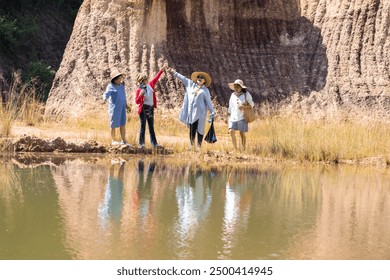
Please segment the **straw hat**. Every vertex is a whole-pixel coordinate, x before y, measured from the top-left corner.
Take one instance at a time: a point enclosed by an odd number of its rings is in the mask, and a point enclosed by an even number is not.
[[[195,82],[197,81],[197,76],[200,75],[204,76],[205,78],[205,84],[203,84],[207,87],[209,87],[211,84],[211,79],[210,75],[205,72],[193,72],[191,75],[191,80]]]
[[[148,76],[144,73],[140,73],[136,75],[136,81],[137,83],[141,83],[143,80],[148,78]]]
[[[121,75],[124,75],[124,73],[119,71],[120,70],[114,69],[111,73],[110,78],[112,82],[115,78],[116,78]]]
[[[234,87],[234,85],[239,85],[241,88],[246,89],[246,85],[245,87],[244,84],[242,80],[238,79],[237,79],[232,83],[230,83],[228,84],[230,89],[235,90]]]

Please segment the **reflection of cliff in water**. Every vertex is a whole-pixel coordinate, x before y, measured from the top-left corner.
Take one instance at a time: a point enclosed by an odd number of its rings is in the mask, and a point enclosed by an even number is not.
[[[153,159],[120,161],[111,163],[103,158],[89,161],[76,160],[32,168],[23,168],[7,163],[0,166],[0,194],[0,258],[31,259],[37,258],[58,259],[66,258],[83,259],[389,259],[390,241],[387,221],[390,215],[390,187],[389,172],[366,169],[321,167],[317,168],[284,168],[268,167],[257,170],[232,168],[205,170],[195,164],[179,165]]]
[[[259,172],[250,172],[243,170],[234,170],[228,173],[226,184],[224,203],[223,231],[221,236],[223,244],[223,254],[219,258],[229,258],[234,255],[236,259],[244,259],[249,255],[264,259],[281,259],[288,258],[283,252],[290,242],[292,237],[315,225],[315,218],[319,209],[318,196],[320,196],[319,189],[311,175],[299,170],[284,170],[270,169]]]
[[[317,183],[321,186],[321,209],[318,213],[315,227],[304,232],[296,237],[288,253],[300,259],[390,259],[390,236],[389,232],[390,206],[390,176],[388,172],[378,175],[382,171],[358,169],[353,168],[341,169],[336,173],[332,172],[324,172]]]
[[[52,172],[57,188],[60,207],[64,224],[66,228],[64,241],[71,252],[75,259],[93,259],[102,254],[106,250],[110,251],[109,244],[102,243],[101,240],[105,238],[105,231],[101,229],[100,217],[98,214],[99,206],[104,200],[107,183],[108,172],[105,165],[80,161],[78,162],[66,162],[65,164],[52,168]]]
[[[65,164],[52,170],[58,188],[60,205],[67,230],[65,240],[67,246],[74,254],[76,259],[113,259],[152,258],[152,253],[148,252],[148,248],[154,248],[165,239],[163,233],[159,238],[158,233],[165,231],[156,225],[156,216],[163,213],[158,197],[164,192],[165,184],[154,183],[150,191],[145,191],[140,184],[141,172],[138,168],[138,163],[130,162],[121,165],[117,164],[113,166],[103,161],[98,163],[71,163]],[[163,177],[170,179],[168,171]],[[169,205],[165,205],[168,210]],[[144,206],[149,203],[148,207]]]
[[[316,198],[318,194],[314,186],[309,184],[304,187],[300,178],[295,179],[298,187],[289,185],[296,175],[292,175],[287,184],[281,183],[287,177],[278,171],[251,171],[247,170],[203,171],[195,165],[177,166],[146,160],[139,160],[115,165],[75,163],[68,163],[52,169],[58,190],[61,210],[66,227],[65,242],[77,259],[208,259],[283,258],[281,252],[287,248],[291,237],[313,225],[318,207]],[[115,197],[120,199],[113,200],[116,191]]]
[[[0,259],[25,259],[29,260],[38,259],[68,259],[73,257],[65,250],[62,238],[64,233],[67,229],[63,227],[58,206],[58,199],[54,181],[51,175],[49,166],[39,166],[35,168],[21,168],[17,165],[9,163],[4,163],[0,161]]]

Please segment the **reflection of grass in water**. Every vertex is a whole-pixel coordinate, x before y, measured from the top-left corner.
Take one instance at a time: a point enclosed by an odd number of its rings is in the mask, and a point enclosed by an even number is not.
[[[283,223],[288,229],[298,229],[302,230],[313,225],[319,209],[321,201],[321,189],[318,180],[323,168],[312,168],[306,169],[290,167],[286,168],[269,168],[251,169],[234,168],[231,172],[227,171],[227,180],[234,191],[241,196],[243,201],[249,197],[256,197],[256,203],[252,205],[253,212],[255,216],[264,217],[266,223],[271,222],[268,226],[277,228],[277,223]],[[267,217],[273,217],[274,221],[269,221]]]
[[[283,258],[285,249],[289,247],[291,238],[314,227],[316,222],[316,218],[320,209],[321,189],[317,182],[318,178],[318,174],[322,170],[316,168],[280,167],[241,168],[236,168],[227,173],[227,179],[239,202],[238,207],[234,208],[239,216],[239,224],[246,223],[244,228],[237,229],[239,233],[243,232],[247,233],[245,238],[251,238],[251,242],[247,242],[240,246],[240,252],[250,252],[255,256],[261,251],[262,256],[270,259],[277,258]],[[257,247],[262,250],[253,250]],[[245,257],[245,253],[241,256]]]
[[[14,171],[14,167],[10,164],[6,164],[2,163],[4,164],[0,164],[0,194],[1,198],[5,201],[7,201],[13,198],[20,196],[22,192],[21,188],[20,179]]]
[[[323,168],[314,168],[306,169],[290,167],[286,168],[269,167],[261,168],[243,168],[235,167],[231,169],[226,169],[226,174],[227,182],[237,191],[243,193],[249,191],[258,194],[263,194],[268,200],[264,201],[264,205],[269,205],[272,209],[276,204],[283,215],[295,215],[300,212],[303,215],[308,212],[315,213],[320,201],[321,191],[318,182],[318,175],[323,172]]]
[[[14,172],[14,168],[11,164],[7,164],[1,163],[0,166],[0,202],[4,208],[4,217],[5,221],[13,219],[12,218],[16,209],[15,204],[23,203],[23,197],[21,181],[19,176]],[[8,225],[12,225],[12,223],[7,223]]]
[[[320,172],[322,168],[316,169],[289,168],[281,171],[279,177],[279,183],[281,199],[282,203],[287,203],[294,208],[295,211],[300,211],[304,214],[308,209],[305,207],[313,208],[312,210],[318,206],[320,202],[320,188],[318,182],[318,177]]]

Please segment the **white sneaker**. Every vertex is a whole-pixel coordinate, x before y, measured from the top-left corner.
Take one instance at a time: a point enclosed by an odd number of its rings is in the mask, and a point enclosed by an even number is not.
[[[114,158],[116,159],[111,159],[111,163],[112,165],[117,164],[121,164],[121,165],[127,162],[125,161],[127,160],[125,160],[121,158]]]
[[[111,144],[112,145],[120,145],[121,143],[117,141],[113,140]]]
[[[131,146],[128,142],[124,141],[122,141],[118,144],[123,145],[125,145],[131,147]]]

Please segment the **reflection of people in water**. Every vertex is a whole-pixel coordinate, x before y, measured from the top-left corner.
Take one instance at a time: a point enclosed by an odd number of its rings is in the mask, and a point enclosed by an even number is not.
[[[231,253],[233,241],[238,234],[244,232],[247,227],[252,201],[253,192],[247,185],[245,182],[245,173],[239,173],[234,169],[229,172],[227,183],[226,181],[225,202],[224,218],[223,231],[224,251],[227,255]]]
[[[110,220],[114,222],[120,222],[122,213],[123,203],[123,195],[124,181],[123,183],[125,162],[121,162],[118,170],[116,174],[115,173],[118,164],[111,164],[104,200],[99,206],[99,214],[102,226],[105,228]]]
[[[204,174],[198,170],[191,170],[188,177],[188,184],[184,183],[183,185],[176,188],[176,195],[179,211],[179,228],[180,237],[182,240],[191,239],[189,241],[196,235],[196,231],[201,228],[201,223],[204,222],[209,213],[212,197],[210,190],[204,183],[205,181]]]
[[[140,199],[139,210],[140,217],[146,217],[148,214],[150,210],[151,195],[152,183],[152,177],[156,166],[155,162],[151,162],[149,165],[147,173],[146,180],[145,181],[144,174],[144,169],[145,165],[143,160],[139,160],[138,163],[138,172],[139,178],[138,183],[138,187],[137,191]]]

